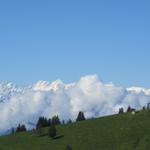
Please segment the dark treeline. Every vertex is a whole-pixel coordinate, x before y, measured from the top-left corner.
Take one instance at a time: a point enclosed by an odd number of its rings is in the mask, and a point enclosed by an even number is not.
[[[61,123],[59,116],[57,115],[56,115],[51,118],[47,118],[43,116],[39,117],[39,118],[36,124],[36,129],[32,129],[34,130],[40,135],[42,135],[43,131],[43,128],[48,127],[53,127],[54,130],[55,126],[55,125],[68,124],[74,123],[73,122],[70,118],[69,120],[65,122],[65,121],[64,119]],[[25,125],[24,124],[20,124],[15,128],[17,129],[13,128],[12,130],[12,134],[14,134],[16,132],[23,132],[27,131],[27,129]],[[78,121],[82,121],[86,120],[84,113],[81,111],[78,113],[78,115],[76,119],[77,123]],[[50,131],[49,133],[51,133]]]
[[[64,120],[61,122],[58,115],[54,116],[53,117],[48,119],[45,117],[39,117],[39,118],[36,125],[36,130],[35,130],[38,135],[39,136],[43,136],[45,134],[43,130],[45,127],[49,127],[48,134],[49,137],[53,139],[54,138],[57,136],[57,131],[55,126],[57,125],[70,124],[74,122],[70,119],[69,120],[65,122]],[[82,121],[86,120],[86,119],[83,112],[81,110],[78,114],[76,121],[79,122],[77,121]]]
[[[37,129],[42,126],[43,127],[48,127],[52,125],[60,125],[61,123],[61,122],[58,115],[56,116],[55,116],[50,119],[51,118],[47,119],[46,117],[39,117],[38,121],[36,125],[36,129]]]
[[[57,133],[57,128],[55,127],[56,125],[71,124],[74,122],[70,119],[67,121],[64,120],[60,121],[60,119],[58,115],[56,115],[51,118],[47,118],[42,116],[38,118],[38,120],[36,124],[36,129],[33,129],[38,136],[42,136],[49,135],[47,136],[53,140],[54,139],[55,139],[63,137],[64,135],[59,134],[61,133]],[[128,107],[125,111],[123,107],[119,108],[119,114],[127,113],[131,113],[134,114],[139,112],[141,110],[137,111],[134,107],[133,109],[131,106],[128,106]],[[22,132],[27,131],[26,126],[23,124],[19,124],[16,129],[16,131],[13,127],[12,132],[13,133],[18,132]],[[75,121],[77,122],[86,120],[84,113],[85,112],[80,111],[77,116],[76,120]],[[150,110],[150,102],[149,104],[148,102],[147,107],[143,107],[142,110]],[[72,147],[69,145],[67,145],[65,149],[66,150],[72,150]],[[48,130],[43,129],[45,128],[48,127]]]
[[[39,117],[39,118],[36,124],[36,129],[33,130],[36,130],[40,135],[42,132],[42,130],[43,128],[57,125],[66,124],[70,124],[74,122],[70,119],[67,121],[64,120],[60,121],[60,119],[58,115],[56,115],[51,118],[47,118],[43,116]],[[126,112],[129,113],[133,113],[133,114],[138,112],[138,111],[130,106],[129,105],[126,111],[125,111],[123,107],[119,108],[119,112],[117,113],[122,114]],[[12,133],[18,132],[22,132],[27,131],[27,129],[25,125],[23,124],[19,124],[16,129],[14,128],[12,129]],[[85,112],[80,111],[77,116],[76,120],[75,120],[76,122],[81,121],[82,121],[86,120],[84,113]],[[147,107],[143,107],[143,110],[148,109],[150,109],[150,102],[149,104],[148,102]]]
[[[27,131],[26,127],[23,123],[22,126],[20,123],[16,129],[16,132],[22,132]],[[14,131],[13,130],[13,132],[14,132]]]
[[[57,132],[57,128],[55,127],[56,125],[71,124],[74,122],[70,119],[69,120],[65,122],[65,120],[61,120],[63,121],[61,122],[58,115],[57,115],[53,116],[54,117],[48,119],[48,118],[42,116],[38,118],[38,120],[36,124],[36,129],[33,129],[33,133],[34,132],[40,137],[47,135],[48,135],[49,138],[53,140],[54,139],[60,138],[64,136]],[[17,133],[19,132],[23,132],[27,131],[27,129],[25,125],[23,124],[19,124],[16,129],[15,131],[15,128],[12,128],[12,133],[13,135],[16,131]],[[84,114],[81,110],[78,114],[77,119],[76,117],[76,122],[87,120],[86,119]],[[72,147],[69,145],[67,145],[65,149],[66,150],[72,150]],[[45,128],[48,127],[48,133],[44,131],[47,131],[43,128]]]
[[[128,106],[127,110],[125,111],[123,107],[119,108],[119,112],[117,113],[122,114],[126,112],[129,113],[134,113],[132,114],[137,113],[141,110],[135,110],[137,109],[130,107],[132,106]],[[144,110],[150,110],[150,103],[148,103],[146,108],[145,106],[141,109]]]
[[[51,118],[47,119],[46,117],[41,117],[43,116],[39,117],[38,121],[36,125],[36,129],[40,128],[38,127],[44,127],[42,128],[47,127],[48,127],[52,125],[56,125],[67,124],[71,124],[73,122],[70,118],[66,123],[64,119],[61,123],[59,116],[57,115],[56,115]],[[86,120],[84,113],[81,111],[80,111],[77,117],[76,121],[82,121]]]

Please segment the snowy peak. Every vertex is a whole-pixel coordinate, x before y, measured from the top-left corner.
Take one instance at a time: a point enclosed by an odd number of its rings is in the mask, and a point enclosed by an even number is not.
[[[39,91],[37,90],[42,91],[57,91],[59,89],[64,87],[65,85],[61,80],[57,80],[55,81],[51,83],[50,83],[47,81],[39,81],[35,84],[33,85],[32,89],[36,91]]]
[[[10,82],[4,82],[0,84],[0,102],[4,102],[5,100],[9,100],[11,97],[17,93],[22,92],[22,89],[19,88],[14,84]]]
[[[131,88],[127,88],[127,91],[137,94],[138,94],[142,93],[146,95],[150,95],[150,89],[147,89],[143,87],[129,87]]]
[[[1,119],[0,128],[0,134],[4,133],[13,127],[15,127],[20,123],[26,124],[28,128],[33,128],[31,123],[35,124],[39,116],[44,116],[50,118],[55,115],[59,115],[61,119],[67,120],[69,118],[75,119],[79,111],[84,111],[87,118],[95,117],[99,116],[112,114],[117,113],[119,108],[122,107],[126,109],[129,105],[137,109],[141,108],[150,102],[150,89],[139,87],[128,87],[130,88],[119,87],[112,83],[106,83],[100,79],[95,75],[90,75],[82,77],[79,81],[73,83],[67,84],[63,83],[61,80],[57,80],[51,83],[46,81],[39,81],[32,85],[19,87],[14,84],[7,82],[0,83],[0,121]]]

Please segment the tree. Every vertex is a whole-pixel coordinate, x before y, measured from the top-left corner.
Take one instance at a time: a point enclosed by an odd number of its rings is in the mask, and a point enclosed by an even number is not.
[[[43,132],[43,126],[40,124],[39,124],[36,130],[36,133],[40,136],[42,136]]]
[[[72,122],[72,120],[70,118],[67,122],[67,124],[71,124]]]
[[[62,124],[64,125],[65,124],[65,120],[62,120]]]
[[[47,127],[50,126],[51,126],[52,122],[51,118],[50,120],[49,118],[47,121]]]
[[[21,130],[21,126],[20,123],[16,129],[16,132],[20,132]]]
[[[132,108],[129,106],[128,105],[127,112],[131,112]]]
[[[21,131],[27,131],[26,126],[24,125],[21,126]]]
[[[36,125],[36,128],[38,128],[38,126],[47,127],[51,125],[51,119],[48,119],[44,117],[39,117],[38,121]]]
[[[61,123],[60,119],[59,118],[57,114],[55,117],[54,115],[51,121],[52,125],[60,125]]]
[[[124,113],[124,109],[122,108],[119,109],[119,114],[123,114]]]
[[[86,120],[83,112],[81,111],[80,111],[77,117],[76,121],[82,121]]]
[[[13,127],[11,130],[11,134],[15,134],[15,129]]]
[[[72,150],[71,146],[69,145],[67,145],[65,149],[66,150]]]
[[[57,131],[55,127],[55,125],[51,125],[48,131],[48,136],[53,139],[56,135]]]
[[[25,125],[21,125],[19,124],[16,130],[16,132],[22,132],[27,131],[26,126]]]
[[[146,110],[146,109],[145,105],[142,109],[142,110]]]

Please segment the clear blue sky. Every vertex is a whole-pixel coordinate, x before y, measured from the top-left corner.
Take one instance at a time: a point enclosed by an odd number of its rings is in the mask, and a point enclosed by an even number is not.
[[[136,85],[150,87],[150,0],[73,0],[5,0],[1,0],[0,3],[0,81],[11,81],[20,85],[33,83],[40,79],[51,81],[59,78],[66,82],[77,81],[81,76],[89,74],[98,74],[105,81],[111,81],[119,85],[127,86]]]

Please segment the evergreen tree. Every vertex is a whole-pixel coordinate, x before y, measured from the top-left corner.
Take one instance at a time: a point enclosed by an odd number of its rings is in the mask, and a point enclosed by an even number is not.
[[[39,124],[36,130],[36,133],[40,136],[42,136],[43,132],[43,126],[40,124]]]
[[[62,120],[62,124],[64,125],[65,124],[65,120]]]
[[[129,106],[128,105],[127,112],[131,112],[132,110],[133,109]]]
[[[21,130],[21,126],[20,123],[16,129],[16,132],[20,132]]]
[[[42,126],[43,128],[43,117],[39,117],[38,121],[36,125],[36,129],[37,129]]]
[[[13,127],[11,130],[11,134],[15,134],[15,129]]]
[[[52,125],[60,125],[61,123],[60,118],[59,120],[58,114],[57,116],[53,116],[52,120],[51,121]]]
[[[27,130],[25,125],[21,125],[21,131],[23,132]]]
[[[47,127],[51,126],[52,122],[51,118],[50,120],[49,118],[47,121]]]
[[[146,109],[145,105],[142,109],[142,110],[146,110]]]
[[[71,124],[72,122],[72,120],[70,118],[67,122],[67,124]]]
[[[42,126],[43,127],[47,127],[51,125],[51,119],[48,119],[44,117],[39,117],[38,121],[36,125],[36,129],[38,129],[40,125],[40,128]]]
[[[50,127],[48,131],[48,136],[53,139],[54,138],[56,137],[57,129],[56,131],[55,125],[54,125],[50,126]]]
[[[25,125],[21,125],[19,124],[16,130],[16,132],[22,132],[27,131],[26,126]]]
[[[81,111],[80,111],[77,117],[76,121],[82,121],[86,120],[83,112]]]
[[[124,109],[122,108],[119,109],[119,114],[123,114],[124,113]]]

